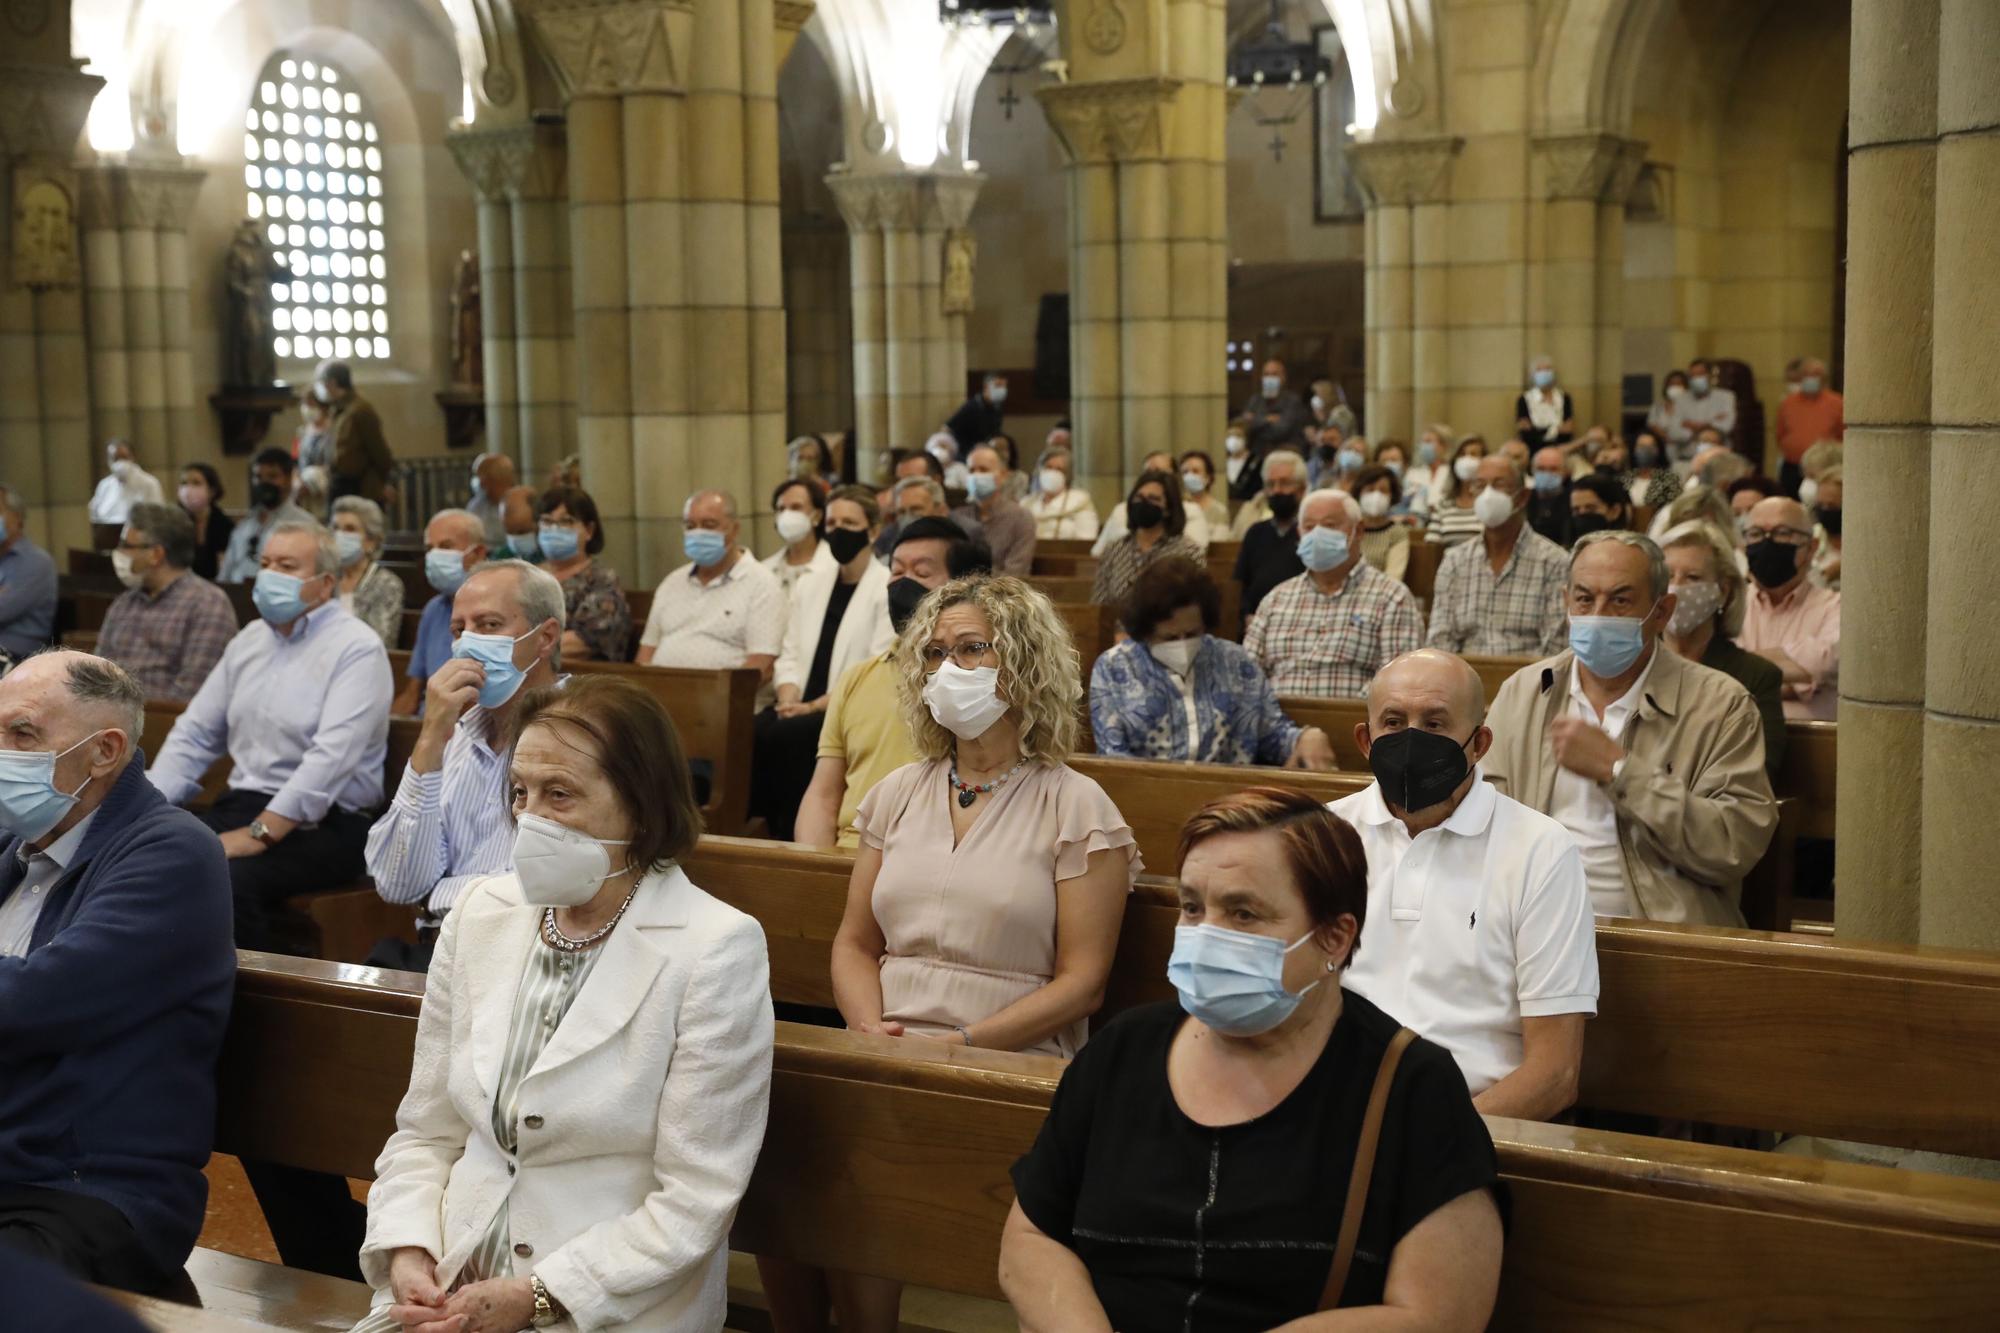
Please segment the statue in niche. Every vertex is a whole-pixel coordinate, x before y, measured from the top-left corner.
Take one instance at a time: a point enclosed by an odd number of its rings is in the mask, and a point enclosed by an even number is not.
[[[225,339],[224,383],[232,387],[268,387],[276,381],[276,362],[273,338],[273,284],[291,280],[290,268],[268,243],[259,224],[247,218],[238,224],[228,251],[225,269],[229,320]]]
[[[80,278],[74,210],[71,196],[59,183],[44,176],[17,174],[15,181],[15,206],[13,224],[13,277],[17,284],[33,289],[76,286]]]
[[[483,388],[481,288],[478,258],[474,251],[461,251],[456,268],[451,296],[451,349],[452,381],[455,387]]]
[[[941,299],[943,314],[960,315],[971,313],[974,303],[974,264],[976,256],[976,244],[969,231],[958,227],[947,234],[944,244],[944,268]]]

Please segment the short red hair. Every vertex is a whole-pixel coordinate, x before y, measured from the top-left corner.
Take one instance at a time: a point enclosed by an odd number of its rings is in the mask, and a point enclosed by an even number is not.
[[[1343,914],[1354,917],[1358,937],[1365,920],[1368,892],[1368,876],[1365,851],[1355,828],[1313,797],[1294,790],[1275,787],[1254,787],[1211,801],[1188,819],[1181,832],[1178,851],[1180,861],[1198,844],[1218,834],[1277,830],[1284,848],[1286,862],[1304,898],[1307,912],[1315,927],[1332,926]]]

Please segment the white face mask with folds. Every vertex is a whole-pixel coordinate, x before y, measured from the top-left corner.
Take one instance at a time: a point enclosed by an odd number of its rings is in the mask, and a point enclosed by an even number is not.
[[[613,872],[606,846],[629,846],[628,840],[601,840],[541,816],[526,813],[518,817],[513,863],[526,902],[535,906],[574,907],[590,901]]]
[[[1008,704],[997,695],[998,667],[982,666],[968,671],[947,658],[924,685],[923,697],[935,720],[962,740],[973,740],[984,734],[1007,712]]]

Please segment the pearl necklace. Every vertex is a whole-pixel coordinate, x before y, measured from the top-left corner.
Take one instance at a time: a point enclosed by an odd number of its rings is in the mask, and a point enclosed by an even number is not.
[[[601,942],[617,925],[633,901],[638,886],[636,882],[611,919],[602,927],[590,935],[580,939],[573,938],[565,934],[556,923],[555,910],[553,906],[546,908],[543,925],[544,939],[552,947],[560,951],[573,953],[585,951]]]

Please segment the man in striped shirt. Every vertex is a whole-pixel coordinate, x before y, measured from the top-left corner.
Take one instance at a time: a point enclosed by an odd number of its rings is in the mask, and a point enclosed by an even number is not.
[[[455,652],[429,679],[423,726],[393,801],[368,834],[365,862],[380,895],[388,902],[423,906],[416,946],[394,939],[381,941],[368,957],[370,965],[427,971],[440,924],[468,883],[483,876],[508,872],[512,864],[513,825],[509,817],[507,739],[514,710],[525,691],[556,681],[566,606],[561,586],[549,573],[520,560],[501,560],[480,565],[453,597],[450,622]],[[512,640],[511,668],[467,655],[467,634]]]

